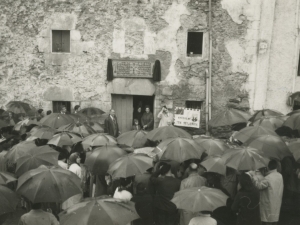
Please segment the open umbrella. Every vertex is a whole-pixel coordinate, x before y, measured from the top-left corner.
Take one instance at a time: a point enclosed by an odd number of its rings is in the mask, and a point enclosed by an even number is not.
[[[56,146],[63,147],[64,145],[68,146],[72,146],[72,145],[81,141],[83,140],[76,134],[69,132],[62,132],[57,134],[56,134],[49,140],[47,144],[50,144]]]
[[[108,145],[117,145],[117,142],[114,137],[106,134],[96,133],[98,134],[93,134],[89,136],[88,136],[82,140],[82,145],[84,149],[88,149],[90,147],[98,147]]]
[[[234,134],[233,133],[233,138],[238,140],[244,143],[245,142],[255,136],[260,135],[270,135],[277,136],[277,135],[273,130],[266,128],[262,126],[248,126],[250,127],[246,127],[239,131]]]
[[[69,116],[73,118],[75,122],[79,123],[83,123],[87,121],[88,121],[88,117],[83,114],[79,113],[75,113],[77,114],[66,114]]]
[[[290,116],[294,114],[300,113],[300,109],[296,110],[294,110],[286,114],[288,116]]]
[[[34,141],[25,141],[18,143],[19,144],[13,146],[4,157],[5,157],[6,160],[11,163],[16,163],[17,159],[24,155],[27,151],[31,149],[36,147]]]
[[[268,159],[264,157],[263,156],[263,152],[254,148],[250,147],[242,147],[234,149],[233,149],[225,153],[221,158],[225,161],[225,165],[232,168],[236,170],[256,170],[265,167],[267,167]]]
[[[300,163],[300,139],[296,139],[298,140],[289,143],[288,147],[290,151],[293,155],[295,160],[299,163]]]
[[[42,139],[46,139],[50,140],[54,135],[57,130],[53,128],[49,127],[42,127],[34,129],[34,131],[30,132],[31,134],[31,136],[36,137]]]
[[[98,108],[93,107],[89,107],[87,108],[82,109],[78,112],[82,114],[83,114],[88,117],[92,117],[104,114],[105,112]]]
[[[10,125],[7,121],[3,120],[0,120],[0,128],[5,127],[11,126]]]
[[[126,154],[126,152],[120,148],[116,146],[106,146],[108,145],[94,149],[92,152],[88,152],[86,157],[85,164],[88,167],[89,171],[93,172],[94,174],[105,175],[109,167],[109,165],[117,159]]]
[[[142,147],[144,148],[140,148],[134,149],[134,152],[132,153],[139,154],[143,154],[147,155],[152,158],[156,156],[156,153],[153,152],[154,148],[155,147]]]
[[[116,199],[105,196],[95,198],[88,198],[79,203],[75,204],[59,215],[61,225],[93,225],[97,224],[114,225],[125,225],[136,219],[140,218],[139,217],[135,209],[135,206],[133,202],[126,202]]]
[[[268,116],[266,117],[271,116],[271,117],[274,116],[281,116],[285,115],[280,112],[272,109],[262,109],[264,110],[259,110],[255,113],[254,114],[249,120],[249,121],[253,122],[257,120],[262,118],[263,117]]]
[[[250,117],[250,114],[246,112],[232,108],[227,108],[226,110],[218,114],[211,119],[208,124],[212,127],[224,126],[231,125],[239,123],[243,123],[247,122]]]
[[[300,113],[297,113],[293,114],[287,118],[285,122],[284,122],[282,126],[284,127],[288,127],[292,129],[293,130],[300,130]]]
[[[33,109],[35,108],[27,103],[19,101],[11,101],[6,105],[7,111],[10,111],[16,114],[28,114],[26,113]]]
[[[196,187],[185,189],[175,193],[174,197],[171,201],[176,205],[178,209],[183,209],[187,211],[193,212],[208,211],[213,211],[218,208],[224,206],[226,206],[226,202],[228,198],[221,190],[213,188],[203,186],[200,188]]]
[[[225,161],[219,156],[211,156],[207,158],[200,164],[208,171],[206,172],[212,172],[217,173],[222,175],[226,175],[226,168]]]
[[[228,149],[230,147],[223,141],[218,139],[210,138],[204,138],[200,137],[193,140],[198,143],[200,146],[204,148],[208,156],[215,155],[221,155],[225,152],[224,151]]]
[[[184,130],[183,129],[172,126],[164,126],[162,127],[156,128],[148,133],[146,136],[146,138],[152,141],[157,141],[166,140],[166,139],[179,137],[184,138],[190,138],[191,140],[191,135]]]
[[[17,159],[16,174],[18,177],[20,176],[26,172],[32,169],[35,169],[42,165],[49,166],[58,165],[58,158],[59,152],[56,151],[47,145],[43,145],[45,146],[36,147],[28,150],[24,153],[24,155]]]
[[[84,123],[88,125],[98,133],[104,133],[104,124],[100,124],[99,122],[86,122]]]
[[[136,175],[145,173],[147,169],[153,167],[153,159],[145,155],[139,154],[129,154],[121,157],[116,160],[112,163],[110,165],[108,171],[109,174],[111,174],[112,178],[125,178]]]
[[[58,131],[68,131],[80,134],[83,138],[84,137],[88,136],[97,132],[89,125],[86,123],[75,122],[68,124],[60,127],[59,126]]]
[[[161,160],[165,159],[174,160],[179,162],[183,162],[189,159],[200,159],[202,154],[205,150],[204,148],[197,144],[197,142],[191,139],[185,138],[171,138],[162,142],[158,145],[154,151],[160,151],[158,154]]]
[[[13,182],[17,180],[15,177],[15,175],[7,172],[0,172],[0,185],[5,185],[11,182]]]
[[[260,136],[255,136],[244,143],[244,144],[256,149],[261,150],[266,157],[273,158],[281,160],[282,159],[286,156],[292,156],[292,155],[284,141],[279,136],[267,135],[258,135]]]
[[[117,139],[118,144],[123,145],[124,145],[135,148],[139,148],[144,146],[147,141],[146,134],[147,136],[147,132],[146,132],[142,130],[138,131],[136,130],[132,130],[134,131],[129,131],[124,133],[120,135]]]
[[[38,125],[40,123],[35,119],[31,119],[27,118],[23,120],[18,122],[14,127],[13,129],[17,131],[20,131],[21,127],[26,126],[30,126],[28,125],[34,124]]]
[[[70,171],[63,169],[59,167],[51,167],[41,166],[36,169],[31,170],[22,175],[18,180],[17,192],[21,194],[29,200],[34,203],[45,202],[52,202],[61,203],[73,196],[82,193],[81,186],[81,181],[79,177],[74,173]]]
[[[75,121],[74,117],[71,116],[67,114],[53,113],[51,114],[46,116],[41,119],[40,122],[43,126],[44,125],[54,128],[58,128],[64,125],[66,125],[74,122]]]
[[[14,192],[8,188],[4,186],[0,185],[0,203],[1,201],[0,208],[0,215],[15,211],[19,200],[15,192]]]
[[[287,116],[272,116],[274,117],[269,116],[265,116],[253,122],[253,125],[256,126],[260,126],[273,130],[275,130],[283,125],[284,122],[287,118]]]

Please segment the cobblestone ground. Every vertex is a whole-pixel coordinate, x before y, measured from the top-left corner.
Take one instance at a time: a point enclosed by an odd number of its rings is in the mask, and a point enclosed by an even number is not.
[[[278,225],[299,225],[300,218],[300,214],[296,215],[295,214],[291,214],[284,212],[286,213],[282,213]],[[23,208],[18,208],[16,212],[10,215],[9,217],[3,225],[18,225],[19,218],[25,213],[25,210],[21,209]]]

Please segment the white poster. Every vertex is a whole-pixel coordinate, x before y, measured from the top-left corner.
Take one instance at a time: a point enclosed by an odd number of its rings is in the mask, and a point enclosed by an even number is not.
[[[177,126],[187,127],[200,128],[200,109],[189,109],[185,108],[177,107],[175,109],[175,121],[174,125]]]

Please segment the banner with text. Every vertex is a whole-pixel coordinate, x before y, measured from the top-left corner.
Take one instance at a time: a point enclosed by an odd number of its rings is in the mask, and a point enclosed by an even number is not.
[[[192,109],[176,107],[175,110],[175,121],[174,125],[176,126],[191,127],[196,128],[200,128],[200,110],[198,109]]]

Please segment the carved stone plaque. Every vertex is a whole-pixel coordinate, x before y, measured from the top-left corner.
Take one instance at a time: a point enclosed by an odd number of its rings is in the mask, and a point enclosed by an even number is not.
[[[112,61],[113,71],[113,75],[114,77],[127,78],[152,78],[154,62],[152,62],[145,60],[114,60]]]

